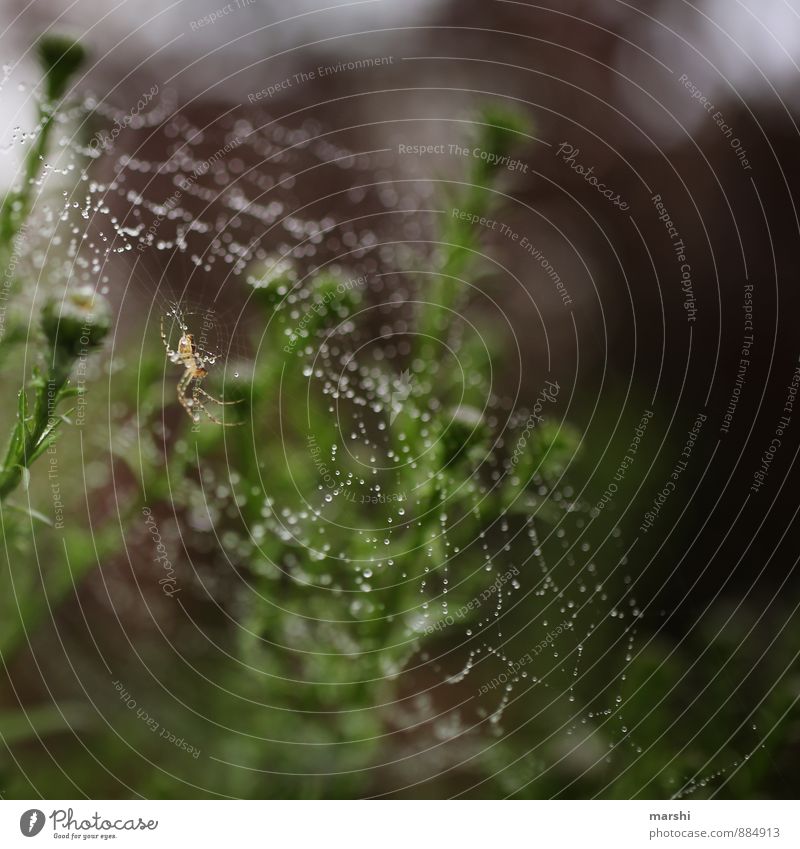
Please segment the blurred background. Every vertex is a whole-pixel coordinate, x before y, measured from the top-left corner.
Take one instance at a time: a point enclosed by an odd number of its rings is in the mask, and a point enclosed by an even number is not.
[[[81,391],[56,441],[1,501],[4,543],[0,697],[0,792],[5,798],[192,797],[794,797],[800,748],[797,539],[798,366],[796,259],[800,221],[796,205],[800,7],[794,0],[527,3],[514,0],[314,2],[72,3],[5,3],[0,179],[9,199],[30,185],[29,221],[4,257],[8,307],[2,367],[3,433],[14,428],[18,391],[53,350],[41,312],[84,286],[108,309],[109,333],[91,353],[78,339],[70,381]],[[49,33],[76,39],[86,53],[58,104],[58,119],[31,181],[26,156],[44,130],[41,39]],[[175,395],[186,361],[166,353],[192,331],[206,395],[183,410]]]

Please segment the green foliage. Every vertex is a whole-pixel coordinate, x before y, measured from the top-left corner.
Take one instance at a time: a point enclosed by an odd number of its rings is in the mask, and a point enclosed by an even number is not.
[[[26,490],[30,475],[29,468],[54,442],[65,415],[56,411],[60,401],[76,393],[68,385],[69,375],[76,358],[100,345],[110,325],[107,305],[90,288],[66,292],[61,302],[49,301],[42,311],[42,323],[49,350],[44,363],[45,373],[36,367],[28,387],[18,391],[17,415],[0,472],[0,500],[5,499],[22,481]],[[62,97],[69,79],[83,61],[83,51],[78,44],[51,35],[40,42],[39,53],[45,75],[45,100],[42,105],[43,122],[28,152],[22,186],[8,193],[0,209],[0,255],[8,264],[12,255],[21,251],[19,239],[25,216],[33,203],[33,181],[41,167],[42,154],[46,151],[52,119],[51,104]],[[7,288],[13,293],[19,288],[9,279]],[[33,406],[29,408],[28,391],[33,393]],[[13,274],[6,263],[6,275]]]
[[[164,391],[165,358],[157,330],[122,380],[87,387],[96,411],[107,400],[113,418],[76,431],[59,405],[80,392],[70,382],[76,363],[100,349],[111,324],[108,307],[94,292],[64,286],[63,297],[47,300],[32,351],[40,363],[18,398],[0,478],[0,517],[5,555],[0,586],[0,651],[7,676],[29,665],[31,643],[45,682],[0,714],[0,736],[13,757],[0,760],[0,783],[9,797],[121,796],[353,797],[414,786],[422,766],[438,777],[414,792],[426,795],[633,795],[646,774],[652,795],[670,796],[702,762],[689,753],[673,761],[663,726],[685,691],[664,700],[686,659],[663,639],[648,640],[619,682],[610,673],[639,621],[632,612],[621,630],[605,618],[591,633],[598,660],[570,684],[570,701],[526,680],[505,709],[506,735],[496,701],[475,699],[475,679],[460,673],[480,661],[484,678],[501,671],[543,637],[531,623],[544,615],[558,622],[575,620],[563,597],[578,570],[555,533],[540,547],[540,531],[584,532],[579,510],[556,489],[582,442],[577,429],[545,419],[527,428],[525,414],[506,431],[485,403],[505,353],[488,326],[478,339],[455,339],[451,315],[466,308],[468,281],[479,271],[482,234],[474,222],[499,203],[495,184],[502,170],[477,158],[463,181],[449,186],[451,204],[466,215],[445,217],[437,258],[408,272],[425,292],[414,317],[415,341],[402,370],[385,360],[345,381],[333,380],[311,355],[346,338],[371,296],[356,272],[320,270],[304,281],[286,256],[249,268],[246,277],[259,331],[241,345],[254,354],[224,365],[243,379],[214,386],[219,370],[209,374],[209,391],[241,403],[225,408],[233,428],[193,423]],[[7,262],[32,206],[32,181],[51,131],[52,103],[62,98],[83,55],[79,47],[51,39],[41,46],[46,85],[39,132],[27,159],[25,183],[11,191],[0,209],[0,250]],[[93,572],[103,568],[101,586],[128,581],[121,611],[77,605],[91,635],[53,625]],[[474,144],[499,159],[530,135],[518,114],[494,108],[484,112]],[[57,445],[60,475],[83,484],[66,500],[64,528],[52,527],[42,457]],[[357,414],[371,434],[379,434],[391,463],[372,464],[369,449],[341,426]],[[162,593],[153,554],[154,528],[171,558],[175,596]],[[613,570],[601,563],[587,595],[614,598]],[[89,483],[86,458],[110,445],[109,471]],[[641,745],[620,728],[617,695],[630,718],[641,717]],[[564,657],[581,656],[583,636],[568,627],[558,647]],[[790,694],[782,689],[763,709],[772,722],[781,719]],[[499,653],[477,658],[483,628]],[[444,748],[436,717],[458,724]],[[720,731],[712,741],[731,762],[735,755]],[[459,362],[438,355],[442,342],[459,348]],[[69,778],[55,767],[44,746],[69,764]],[[162,740],[171,731],[200,754]],[[369,404],[353,388],[359,381],[370,385]],[[513,581],[524,585],[523,604],[508,590]],[[402,683],[410,678],[422,696],[412,699]],[[0,341],[0,356],[13,348],[9,336]],[[725,687],[714,678],[689,684]],[[381,764],[384,786],[372,783]],[[502,629],[490,622],[502,608]],[[113,485],[113,510],[104,506]]]
[[[48,370],[44,373],[35,367],[29,386],[20,390],[18,396],[17,416],[0,472],[0,500],[6,498],[22,480],[27,491],[30,474],[30,466],[55,443],[60,425],[67,420],[68,413],[57,412],[61,400],[80,394],[80,390],[68,385],[70,373],[76,360],[81,354],[86,355],[101,344],[110,324],[107,305],[101,297],[95,297],[92,291],[78,290],[67,293],[63,302],[49,301],[43,309],[42,322],[45,336],[49,345],[45,365]],[[28,404],[28,391],[33,393],[34,400],[32,408]]]

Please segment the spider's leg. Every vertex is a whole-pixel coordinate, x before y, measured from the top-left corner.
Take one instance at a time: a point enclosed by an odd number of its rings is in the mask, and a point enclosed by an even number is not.
[[[192,406],[198,409],[204,409],[202,402],[199,397],[202,390],[200,387],[200,380],[197,378],[195,378],[192,387]]]
[[[196,401],[197,409],[202,411],[208,418],[212,422],[225,427],[233,427],[243,425],[245,422],[226,422],[213,415],[204,405],[199,399],[199,396]]]
[[[196,409],[201,411],[214,423],[224,426],[236,426],[244,424],[244,422],[225,422],[212,414],[204,405],[200,398],[201,395],[205,396],[216,402],[216,400],[202,389],[199,384],[199,380],[196,380],[193,389],[193,403]]]
[[[177,396],[180,403],[184,408],[189,416],[196,422],[199,418],[199,414],[196,412],[197,402],[195,398],[189,398],[187,395],[187,389],[193,377],[193,372],[188,368],[177,384]],[[203,405],[199,405],[201,409]]]
[[[232,401],[225,401],[217,398],[211,395],[207,392],[198,386],[197,391],[207,399],[217,404],[222,405],[234,405],[242,402],[244,399],[239,399]]]
[[[187,368],[177,384],[177,391],[179,396],[185,400],[189,400],[186,397],[186,393],[193,376],[193,373],[191,369]]]

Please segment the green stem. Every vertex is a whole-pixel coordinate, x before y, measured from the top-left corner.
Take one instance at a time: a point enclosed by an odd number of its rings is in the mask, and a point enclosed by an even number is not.
[[[464,193],[457,208],[467,220],[449,214],[440,240],[446,247],[445,258],[440,272],[434,279],[432,290],[424,299],[427,303],[420,316],[420,354],[426,362],[434,356],[437,347],[434,340],[440,337],[449,322],[448,311],[457,308],[459,289],[459,278],[468,266],[473,255],[469,246],[475,242],[475,225],[471,223],[472,216],[482,216],[488,209],[486,174],[484,169],[474,167],[469,177],[469,186]]]
[[[10,191],[0,207],[0,238],[6,250],[13,250],[12,241],[19,233],[23,223],[27,218],[33,205],[33,187],[46,153],[52,129],[55,112],[50,103],[41,103],[39,109],[39,130],[34,141],[25,155],[23,180],[20,188]]]
[[[48,33],[38,44],[39,59],[43,72],[43,92],[39,101],[37,129],[35,138],[25,154],[21,184],[7,193],[0,203],[0,268],[5,269],[2,284],[4,301],[8,302],[19,289],[18,278],[12,265],[16,255],[22,251],[16,240],[20,237],[34,204],[36,192],[34,188],[47,152],[58,106],[66,91],[69,80],[83,62],[84,52],[81,46],[70,38]],[[13,332],[6,332],[0,340],[0,352],[16,340],[18,336]]]

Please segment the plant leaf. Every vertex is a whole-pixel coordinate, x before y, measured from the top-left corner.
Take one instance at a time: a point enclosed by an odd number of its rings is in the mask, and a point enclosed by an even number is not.
[[[6,503],[6,507],[13,510],[27,515],[32,518],[42,522],[48,526],[53,527],[53,523],[50,519],[40,512],[30,507],[23,505],[19,505],[10,503]]]

